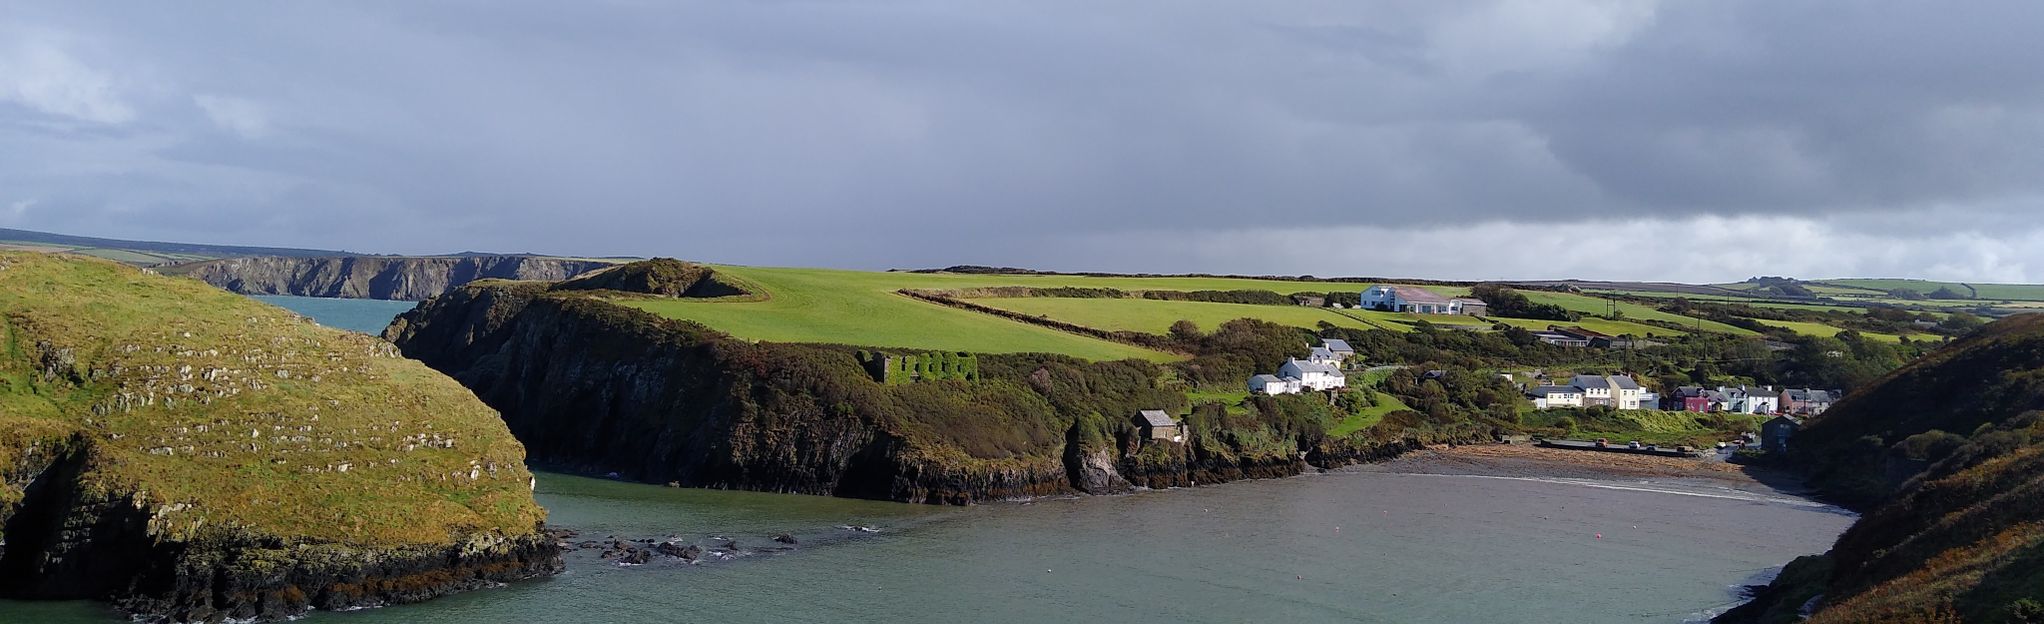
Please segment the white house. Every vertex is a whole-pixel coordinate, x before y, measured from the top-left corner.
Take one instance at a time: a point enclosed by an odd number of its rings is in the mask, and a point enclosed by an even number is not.
[[[1725,411],[1747,414],[1773,414],[1780,411],[1780,393],[1769,387],[1751,388],[1743,386],[1739,387],[1720,387],[1719,392],[1724,395],[1726,402]]]
[[[1297,394],[1303,390],[1298,379],[1287,379],[1267,374],[1260,374],[1251,377],[1248,383],[1248,389],[1251,393],[1267,395]]]
[[[1396,286],[1374,285],[1361,293],[1361,308],[1423,314],[1461,314],[1480,315],[1487,312],[1487,305],[1480,300],[1463,298],[1449,298],[1416,286]]]
[[[1279,376],[1297,379],[1302,387],[1307,390],[1319,391],[1346,387],[1346,379],[1339,367],[1296,359],[1289,359],[1278,371]]]
[[[1584,404],[1589,405],[1607,405],[1622,410],[1636,410],[1641,408],[1642,389],[1632,377],[1623,375],[1610,376],[1578,375],[1573,378],[1571,385],[1584,390]]]
[[[1579,407],[1583,405],[1583,389],[1570,386],[1556,386],[1551,385],[1535,387],[1527,391],[1528,396],[1532,398],[1536,409],[1546,409],[1562,407]]]
[[[1527,396],[1532,399],[1537,409],[1566,407],[1608,406],[1623,410],[1632,410],[1657,407],[1646,399],[1653,394],[1644,391],[1634,379],[1626,375],[1603,376],[1589,375],[1577,375],[1566,385],[1537,386],[1526,391]]]

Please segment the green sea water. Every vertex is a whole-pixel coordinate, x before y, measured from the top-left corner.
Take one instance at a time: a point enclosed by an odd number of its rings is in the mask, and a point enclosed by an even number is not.
[[[1113,496],[1039,500],[956,508],[777,494],[680,489],[541,473],[537,495],[555,525],[581,531],[579,539],[632,538],[676,539],[708,545],[777,546],[769,536],[788,532],[800,540],[793,550],[691,564],[668,558],[640,566],[618,566],[585,549],[568,554],[568,571],[556,577],[452,596],[421,604],[311,615],[306,622],[339,624],[531,622],[904,623],[994,622],[1364,622],[1457,624],[1491,622],[1678,622],[1698,620],[1735,603],[1734,587],[1753,582],[1796,556],[1824,551],[1853,518],[1843,511],[1809,501],[1678,481],[1590,480],[1396,474],[1365,470]],[[94,603],[0,603],[0,622],[116,622],[119,616]]]

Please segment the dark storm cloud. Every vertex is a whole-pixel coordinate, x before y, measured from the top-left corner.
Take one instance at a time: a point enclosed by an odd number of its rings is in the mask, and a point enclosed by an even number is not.
[[[1809,270],[1871,270],[1930,255],[1975,230],[2005,244],[2038,229],[2028,218],[2044,188],[2029,163],[2044,162],[2044,45],[2022,31],[2044,15],[2033,3],[1681,2],[1568,2],[1043,3],[849,2],[252,4],[223,6],[41,4],[0,7],[0,176],[0,225],[92,234],[411,252],[481,249],[583,254],[663,254],[721,261],[873,267],[981,263],[1103,269],[1379,273],[1371,262],[1421,239],[1455,245],[1463,228],[1504,246],[1578,218],[1648,236],[1702,219],[1802,219],[1771,228],[1858,236],[1900,223],[1923,236],[1884,239],[1884,256],[1844,249],[1846,264],[1797,255]],[[1504,256],[1478,248],[1411,267],[1420,273],[1469,275],[1493,270]],[[2014,252],[1970,256],[1950,271],[2023,277],[2029,260]],[[1541,271],[1609,271],[1615,254],[1654,252],[1613,247]],[[1323,263],[1269,246],[1289,238],[1333,247]]]

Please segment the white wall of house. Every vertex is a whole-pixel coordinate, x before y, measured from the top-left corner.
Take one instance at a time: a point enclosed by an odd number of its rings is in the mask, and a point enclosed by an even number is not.
[[[1292,360],[1280,367],[1279,374],[1282,377],[1296,378],[1304,389],[1317,391],[1346,387],[1346,377],[1338,371],[1328,371],[1300,360]]]

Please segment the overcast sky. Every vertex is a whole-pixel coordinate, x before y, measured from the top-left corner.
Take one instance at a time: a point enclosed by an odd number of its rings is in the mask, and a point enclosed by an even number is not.
[[[1075,270],[1500,278],[1735,280],[1758,274],[2044,282],[2044,3],[1736,0],[1476,2],[936,1],[646,1],[543,3],[469,2],[10,2],[0,6],[0,226],[95,236],[413,253],[471,250],[589,255],[661,255],[728,263],[879,268],[987,264]]]

